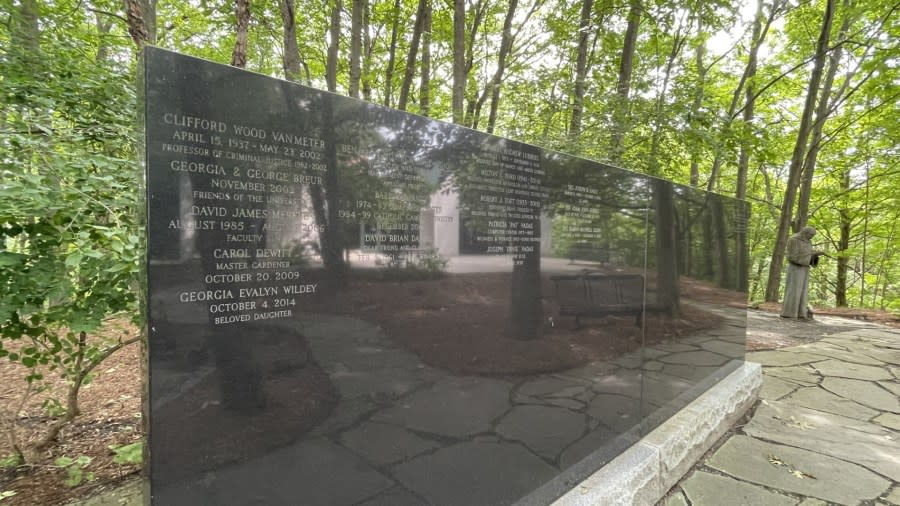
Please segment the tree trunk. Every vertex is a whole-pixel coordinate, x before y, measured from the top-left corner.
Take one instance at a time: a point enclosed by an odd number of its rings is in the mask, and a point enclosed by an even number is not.
[[[112,20],[105,19],[104,16],[99,13],[95,13],[95,24],[98,35],[98,46],[95,61],[97,65],[104,65],[107,61],[109,57],[109,46],[106,39],[109,35],[112,25]]]
[[[837,247],[836,275],[835,292],[835,305],[838,307],[848,307],[847,290],[847,277],[849,265],[849,258],[847,250],[849,249],[852,222],[849,210],[845,203],[839,210],[839,237]],[[851,182],[849,170],[844,170],[842,174],[841,185],[843,191],[849,192]]]
[[[473,22],[468,34],[468,43],[466,49],[466,60],[465,73],[467,81],[474,68],[474,56],[475,44],[478,33],[487,11],[488,4],[487,0],[478,0],[474,6]],[[477,88],[475,93],[466,95],[464,91],[464,96],[466,104],[463,122],[466,126],[472,126],[475,121],[475,114],[477,99]]]
[[[890,220],[891,226],[891,230],[887,238],[885,247],[882,253],[874,285],[872,307],[877,307],[879,283],[883,280],[881,291],[881,309],[884,310],[885,306],[885,295],[888,285],[888,281],[885,269],[888,258],[892,255],[891,246],[895,244],[894,240],[897,226],[897,222],[900,215],[895,214],[894,220]]]
[[[454,0],[453,25],[453,73],[452,96],[452,111],[453,123],[461,125],[464,118],[464,100],[466,79],[465,54],[465,0]]]
[[[351,15],[351,40],[350,47],[349,68],[350,78],[348,90],[348,95],[354,98],[359,98],[360,77],[361,69],[362,34],[363,0],[352,0]]]
[[[587,59],[589,36],[591,29],[591,16],[593,8],[593,0],[583,0],[582,5],[579,24],[578,44],[576,56],[575,83],[573,94],[572,114],[568,133],[570,141],[577,142],[580,136],[584,102],[585,84],[587,69]]]
[[[371,8],[368,0],[362,0],[364,5],[363,12],[363,21],[362,25],[363,43],[362,82],[362,96],[364,100],[372,102],[371,63],[373,46],[369,30],[371,19]]]
[[[625,131],[628,127],[628,103],[635,52],[642,7],[639,0],[631,0],[627,17],[628,23],[625,34],[616,88],[616,95],[613,110],[613,117],[611,141],[609,158],[613,164],[621,164]]]
[[[518,0],[509,0],[508,10],[504,22],[501,43],[500,52],[498,56],[497,68],[489,86],[491,97],[491,101],[487,129],[487,133],[492,134],[496,123],[497,111],[499,104],[500,91],[502,84],[503,76],[507,66],[507,59],[510,53],[513,44],[512,23],[515,16]]]
[[[784,254],[790,228],[797,190],[800,182],[800,174],[805,156],[812,118],[822,74],[829,42],[829,37],[834,14],[834,6],[835,0],[827,0],[820,34],[817,44],[814,67],[810,79],[803,112],[791,161],[787,185],[781,210],[781,214],[776,235],[776,240],[770,264],[765,298],[767,302],[777,302],[781,281],[782,265],[784,261]]]
[[[419,0],[417,10],[410,46],[407,55],[405,71],[399,95],[397,108],[404,111],[406,110],[409,95],[415,71],[415,63],[419,47],[420,40],[424,30],[426,11],[430,0]]]
[[[781,6],[776,2],[772,6],[765,25],[757,32],[756,27],[762,16],[762,11],[759,7],[754,21],[753,36],[750,53],[748,57],[748,63],[737,86],[734,91],[725,124],[722,129],[727,132],[730,128],[737,111],[737,105],[745,85],[754,78],[757,70],[758,51],[764,40],[776,14]],[[715,191],[719,173],[723,162],[723,150],[720,142],[716,148],[715,155],[707,187],[707,191]],[[747,102],[751,109],[756,97],[755,93],[746,95],[750,101],[752,96],[753,101]]]
[[[388,51],[388,61],[385,73],[385,84],[384,105],[388,107],[392,107],[393,83],[393,79],[396,62],[397,39],[400,20],[400,0],[395,0],[393,8],[393,22],[391,30],[391,36]]]
[[[283,36],[284,48],[282,56],[283,62],[283,69],[286,80],[297,82],[301,82],[301,72],[305,70],[306,79],[305,81],[308,86],[311,82],[308,68],[303,61],[300,55],[297,41],[295,12],[293,4],[294,0],[280,0],[280,8],[283,25]]]
[[[762,32],[762,24],[764,1],[760,0],[754,20],[752,36],[754,41],[754,45],[749,56],[745,74],[747,74],[746,97],[743,113],[742,131],[735,197],[743,201],[746,197],[750,153],[751,149],[750,142],[755,108],[755,77],[757,70],[757,60],[758,50],[764,36]],[[737,209],[738,213],[735,233],[736,261],[739,273],[737,287],[738,291],[746,291],[748,280],[746,275],[749,269],[749,255],[747,239],[748,216],[744,207],[739,203]]]
[[[147,39],[146,37],[147,43],[157,45],[157,7],[158,0],[139,0],[143,16],[144,24],[146,31]]]
[[[736,190],[736,198],[743,200],[746,196],[746,191],[750,150],[750,140],[752,133],[751,124],[754,116],[755,102],[755,90],[754,81],[757,70],[757,58],[758,48],[761,43],[762,21],[764,5],[764,0],[759,0],[757,11],[753,25],[753,33],[754,47],[749,56],[746,71],[747,78],[746,99],[743,112],[743,132],[740,149]]]
[[[747,175],[750,165],[750,139],[753,133],[752,125],[754,109],[756,105],[756,97],[753,79],[756,75],[757,51],[751,51],[747,63],[747,90],[743,116],[743,132],[741,136],[741,150],[738,159],[737,187],[735,191],[735,197],[742,200],[747,197]],[[756,17],[753,22],[753,41],[759,41],[762,28],[763,5],[765,1],[761,0],[756,10]],[[758,50],[760,45],[755,43],[754,48]]]
[[[831,98],[831,92],[835,76],[841,60],[843,46],[839,45],[831,51],[825,76],[815,114],[815,121],[813,125],[809,147],[802,169],[802,182],[799,195],[797,214],[794,230],[797,231],[808,224],[809,205],[813,179],[822,137],[823,128],[832,107],[839,97]],[[850,26],[851,17],[849,12],[850,4],[848,0],[843,0],[842,4],[843,18],[837,37],[839,41],[845,39]]]
[[[655,256],[657,272],[657,303],[668,308],[671,316],[677,316],[681,314],[680,301],[680,293],[678,269],[678,241],[676,237],[675,209],[673,196],[674,190],[672,183],[661,179],[654,179],[652,183],[655,230]]]
[[[534,247],[532,251],[523,253],[524,258],[515,259],[511,278],[510,315],[508,323],[512,338],[525,340],[541,338],[543,318],[539,247]],[[540,235],[540,218],[532,222],[535,237]]]
[[[701,37],[701,41],[697,45],[695,49],[695,62],[698,74],[698,80],[696,84],[689,120],[692,131],[698,131],[700,127],[699,123],[696,119],[699,115],[704,95],[705,85],[706,69],[703,64],[703,60],[705,55],[705,39],[702,39],[702,18],[698,16],[698,33]],[[690,177],[690,185],[696,188],[699,184],[699,168],[700,150],[694,147],[691,154]]]
[[[342,5],[342,0],[334,0],[331,11],[330,17],[329,40],[329,44],[327,48],[326,71],[326,83],[328,91],[332,92],[336,92],[337,88],[337,70],[340,36],[340,25]]]
[[[730,270],[731,272],[730,260],[727,244],[728,240],[726,232],[725,213],[721,198],[717,196],[712,196],[710,203],[710,207],[712,214],[713,249],[715,258],[711,259],[716,266],[715,279],[719,287],[726,288],[734,288],[731,283]]]
[[[147,3],[139,0],[124,0],[125,13],[128,23],[128,31],[139,52],[147,42],[152,44],[149,26],[147,20],[150,16],[145,10],[143,5]]]
[[[13,8],[10,21],[10,29],[11,47],[20,49],[22,54],[37,58],[40,50],[40,38],[39,9],[35,0],[22,0],[17,7]]]
[[[236,38],[232,54],[231,65],[240,68],[246,68],[247,59],[249,22],[250,18],[249,0],[235,0]]]
[[[860,260],[860,306],[864,306],[864,299],[866,287],[866,274],[867,268],[866,266],[869,235],[869,197],[870,199],[869,169],[867,161],[865,175],[865,192],[863,209],[862,254]]]
[[[658,93],[656,101],[656,110],[651,141],[651,149],[648,164],[648,172],[652,175],[659,175],[658,159],[662,133],[662,127],[663,105],[666,96],[671,75],[671,71],[685,41],[686,37],[681,34],[682,26],[680,23],[674,36],[671,50],[665,66],[663,85],[661,91]]]
[[[430,112],[430,100],[431,96],[430,81],[431,67],[432,13],[432,7],[429,2],[426,9],[423,33],[420,84],[420,108],[419,113],[424,116],[429,116]]]

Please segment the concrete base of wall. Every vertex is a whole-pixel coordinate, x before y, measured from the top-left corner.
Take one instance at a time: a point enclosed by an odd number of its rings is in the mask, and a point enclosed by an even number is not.
[[[762,384],[762,368],[758,363],[745,362],[734,371],[675,414],[639,441],[554,502],[553,506],[654,505],[679,481],[696,462],[754,403]]]

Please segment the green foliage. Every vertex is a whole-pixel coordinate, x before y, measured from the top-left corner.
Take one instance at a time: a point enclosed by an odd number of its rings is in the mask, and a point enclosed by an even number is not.
[[[47,42],[41,55],[9,49],[0,60],[0,99],[3,103],[3,133],[0,144],[5,155],[0,160],[0,288],[0,356],[22,364],[31,371],[27,381],[41,380],[41,369],[57,369],[66,374],[75,374],[77,354],[88,360],[100,353],[101,343],[84,343],[83,334],[94,332],[108,315],[136,308],[135,282],[141,255],[141,235],[136,223],[138,195],[135,183],[138,179],[134,159],[133,111],[136,99],[125,75],[118,71],[87,64],[75,65],[84,47]]]
[[[75,487],[86,481],[93,481],[95,478],[94,473],[85,471],[92,461],[92,458],[87,456],[80,456],[75,459],[63,456],[54,460],[54,465],[65,470],[67,477],[64,482],[65,486]]]
[[[442,278],[445,274],[449,260],[441,256],[436,251],[432,250],[422,253],[411,253],[407,256],[400,255],[392,256],[386,263],[378,262],[384,267],[371,272],[377,280],[394,281],[404,281],[433,280]],[[361,270],[358,275],[366,276],[368,272]]]
[[[14,491],[6,491],[0,490],[0,501],[2,501],[5,499],[15,496],[17,493]]]
[[[108,447],[114,452],[114,463],[122,465],[140,465],[143,460],[143,441],[119,446],[112,446]]]
[[[19,457],[15,455],[11,455],[1,458],[0,459],[0,470],[5,469],[13,469],[17,467],[21,464]]]
[[[74,8],[69,16],[57,11],[42,12],[41,23],[25,31],[6,33],[0,27],[0,39],[9,41],[0,52],[0,215],[0,358],[24,365],[29,393],[41,391],[47,373],[62,376],[70,389],[64,399],[49,398],[42,406],[49,416],[59,418],[36,446],[47,444],[78,413],[77,390],[92,379],[91,370],[121,344],[94,335],[105,319],[116,313],[129,312],[137,320],[137,280],[142,252],[142,234],[137,222],[140,174],[135,160],[135,95],[130,82],[131,70],[113,60],[97,61],[93,58],[107,42],[75,30],[84,21],[75,5],[59,4],[60,9]],[[86,464],[81,460],[66,465],[73,482]]]
[[[432,251],[427,254],[419,256],[414,260],[414,268],[429,274],[431,277],[442,277],[446,270],[449,260],[441,256],[436,251]]]

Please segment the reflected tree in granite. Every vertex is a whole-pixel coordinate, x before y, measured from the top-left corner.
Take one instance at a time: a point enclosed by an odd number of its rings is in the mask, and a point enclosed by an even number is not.
[[[494,189],[487,189],[481,178],[482,163],[501,156],[506,148],[540,157],[539,150],[531,146],[500,138],[483,136],[471,131],[457,129],[463,138],[469,138],[467,143],[473,147],[471,153],[456,161],[450,171],[445,174],[445,179],[460,196],[461,216],[465,213],[468,219],[464,221],[460,233],[467,234],[473,254],[490,254],[494,248],[501,248],[507,255],[512,250],[513,264],[510,290],[507,332],[513,338],[526,340],[540,338],[542,334],[543,318],[541,276],[541,256],[539,239],[541,232],[540,217],[547,204],[537,197],[522,198],[530,202],[541,201],[538,206],[516,204],[520,207],[531,207],[529,211],[534,217],[525,219],[511,216],[495,217],[495,219],[518,224],[519,230],[532,230],[531,234],[520,239],[488,240],[482,239],[490,236],[490,217],[488,213],[476,213],[472,211],[490,209],[490,205],[483,202],[482,197],[497,198],[502,202],[505,197],[521,197],[517,194],[504,193]],[[504,176],[515,173],[516,169],[510,169],[502,165],[497,166],[487,165],[488,170],[495,170]],[[461,151],[456,143],[456,151]],[[529,236],[534,241],[526,240]]]
[[[256,144],[233,151],[259,158],[209,157],[204,161],[225,166],[222,182],[265,178],[232,176],[232,170],[245,164],[294,176],[322,176],[322,184],[296,183],[289,198],[259,187],[251,189],[274,203],[215,205],[303,211],[283,219],[248,217],[244,226],[272,225],[258,246],[292,253],[289,263],[270,268],[215,267],[210,259],[159,244],[167,257],[151,268],[153,289],[171,283],[151,305],[151,325],[170,326],[180,347],[215,337],[206,350],[215,360],[172,358],[151,342],[151,374],[173,387],[155,390],[154,400],[172,404],[152,407],[153,486],[158,504],[246,504],[253,503],[356,504],[408,502],[418,504],[546,504],[635,441],[648,419],[720,365],[702,362],[729,358],[700,347],[712,338],[717,350],[733,343],[737,359],[744,354],[738,327],[715,319],[723,304],[700,301],[678,284],[678,273],[705,279],[699,268],[716,239],[714,223],[702,231],[713,204],[667,182],[450,125],[186,57],[183,67],[201,69],[184,84],[171,77],[153,83],[177,98],[170,107],[194,114],[315,139],[322,166],[307,169],[301,157],[270,160]],[[453,202],[452,217],[467,216],[479,249],[455,256],[441,281],[408,277],[348,254],[367,245],[382,258],[394,249],[367,242],[366,231],[392,230],[383,217],[357,212],[376,202],[381,212],[411,225],[421,223],[433,205]],[[210,304],[179,302],[177,292],[214,287],[201,276],[213,272],[286,273],[323,288],[298,299],[292,314],[225,326],[209,321]],[[627,302],[642,311],[656,298],[671,307],[683,304],[681,319],[656,311],[656,320],[604,315],[587,328],[545,324],[544,316],[553,315],[552,278],[587,276],[627,279],[650,295]],[[509,174],[522,174],[530,159],[517,154],[498,155],[503,149],[540,154],[541,196],[521,209],[494,207],[497,221],[508,211],[533,234],[509,234],[477,212],[491,192],[516,196],[516,186],[504,183],[487,190],[480,171],[494,162],[510,163]],[[180,175],[169,169],[171,128],[161,124],[157,110],[152,157],[165,206],[152,214],[156,222],[206,198],[190,193],[205,186],[202,174]],[[203,256],[223,240],[219,232],[191,240]],[[454,255],[457,222],[443,220],[440,230]],[[720,203],[727,247],[731,247],[730,209],[727,201]],[[158,243],[175,237],[157,224],[150,235]],[[528,245],[536,238],[548,239],[539,247],[514,253],[506,247]],[[387,245],[417,248],[415,235]],[[317,233],[299,234],[297,229],[312,222]],[[235,287],[265,287],[254,279]],[[238,381],[219,385],[219,373]],[[219,105],[195,108],[203,100]],[[306,256],[321,252],[321,263]],[[598,303],[612,302],[604,291]]]
[[[343,230],[339,223],[339,206],[338,201],[340,193],[338,171],[338,163],[336,135],[337,126],[343,118],[339,115],[347,109],[336,108],[334,102],[330,96],[320,93],[318,102],[321,108],[321,124],[322,132],[320,138],[326,139],[324,161],[326,168],[324,189],[319,185],[310,185],[309,189],[320,234],[320,245],[322,261],[331,281],[338,287],[346,286],[347,267],[344,256]]]
[[[653,179],[651,183],[655,234],[655,264],[657,272],[657,304],[668,309],[669,316],[677,316],[681,314],[678,262],[679,243],[677,239],[675,218],[676,214],[674,199],[674,186],[671,182],[660,179]]]

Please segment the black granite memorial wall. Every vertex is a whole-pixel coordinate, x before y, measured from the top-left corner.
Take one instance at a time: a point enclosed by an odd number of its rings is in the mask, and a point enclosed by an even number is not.
[[[147,183],[149,387],[149,472],[153,504],[461,505],[547,504],[600,467],[744,360],[746,268],[739,267],[747,204],[602,164],[159,49],[147,48],[144,55],[145,158]]]

